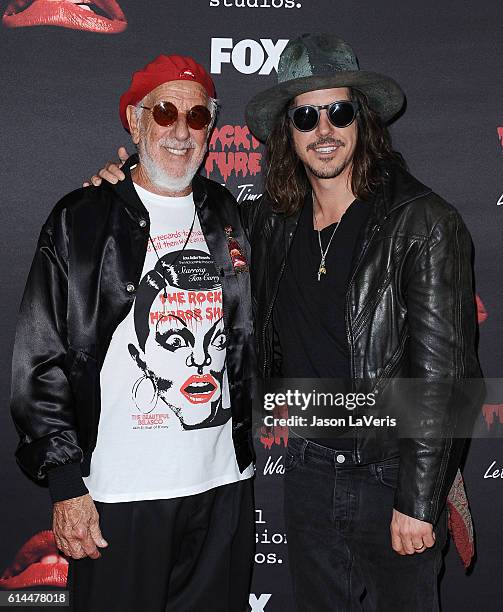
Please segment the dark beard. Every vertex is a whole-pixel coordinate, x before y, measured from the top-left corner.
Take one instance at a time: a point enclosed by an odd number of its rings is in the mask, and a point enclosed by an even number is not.
[[[349,165],[350,161],[347,161],[342,164],[332,169],[319,170],[314,168],[309,164],[305,164],[306,170],[312,175],[317,178],[324,179],[331,179],[336,177],[343,173],[343,172]]]

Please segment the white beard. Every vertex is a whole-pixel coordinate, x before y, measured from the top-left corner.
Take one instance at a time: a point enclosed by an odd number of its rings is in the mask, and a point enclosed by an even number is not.
[[[187,167],[185,174],[178,176],[171,176],[167,174],[165,169],[158,164],[151,156],[146,148],[144,139],[141,137],[138,146],[138,152],[140,163],[142,167],[152,184],[162,189],[175,193],[184,191],[190,185],[202,162],[207,149],[207,144],[203,148],[198,159],[194,159]],[[166,142],[161,142],[162,146],[174,146],[175,148],[181,144],[190,144],[190,140],[185,143],[174,142],[174,144],[166,140]]]

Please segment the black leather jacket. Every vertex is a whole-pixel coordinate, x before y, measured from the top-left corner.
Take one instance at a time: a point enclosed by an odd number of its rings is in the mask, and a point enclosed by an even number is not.
[[[129,169],[138,159],[133,155],[125,165],[126,180],[114,186],[104,182],[99,188],[78,189],[65,197],[56,205],[42,229],[20,309],[13,358],[11,409],[20,440],[16,453],[18,464],[33,479],[42,484],[49,484],[53,501],[74,497],[88,492],[81,477],[89,474],[91,455],[96,443],[100,409],[100,372],[113,332],[131,309],[143,267],[149,233],[149,215],[132,185]],[[243,232],[235,199],[227,190],[215,182],[196,175],[192,186],[198,217],[213,260],[221,277],[225,329],[227,336],[227,367],[230,390],[234,445],[239,468],[243,471],[253,460],[251,442],[251,381],[256,376],[249,272],[236,273],[230,256],[225,227],[230,226],[248,261],[250,257],[248,242]]]
[[[361,246],[356,255],[346,299],[345,320],[354,389],[378,392],[386,379],[395,377],[430,379],[422,400],[415,403],[415,409],[436,417],[425,422],[425,438],[406,439],[373,429],[357,430],[354,439],[354,451],[358,462],[364,464],[400,455],[400,472],[394,507],[404,514],[435,523],[444,504],[458,466],[465,440],[436,434],[435,428],[452,405],[453,398],[437,392],[435,381],[450,379],[479,378],[481,374],[476,352],[477,326],[471,263],[472,246],[469,234],[457,210],[399,167],[389,166],[382,169],[382,183],[375,195],[371,215],[361,237]],[[252,290],[260,373],[263,378],[281,375],[280,348],[275,340],[272,311],[288,251],[300,213],[288,216],[273,213],[270,201],[265,197],[242,210],[242,214],[252,248]],[[455,408],[476,414],[477,402]],[[386,415],[385,404],[381,414]]]

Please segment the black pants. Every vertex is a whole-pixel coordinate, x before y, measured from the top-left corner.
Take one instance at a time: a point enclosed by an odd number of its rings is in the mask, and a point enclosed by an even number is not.
[[[435,528],[436,544],[422,553],[401,556],[391,548],[390,525],[399,464],[398,458],[358,467],[353,460],[351,451],[336,451],[297,437],[290,437],[285,460],[285,514],[289,559],[297,609],[303,612],[346,612],[358,610],[377,612],[434,612],[439,609],[438,594],[438,576],[442,563],[442,552],[447,536],[447,513],[444,508]],[[366,596],[360,601],[365,588]]]
[[[175,499],[117,503],[95,502],[99,513],[101,530],[109,546],[101,549],[102,557],[95,560],[88,558],[70,560],[68,584],[73,610],[88,612],[139,612],[240,612],[247,610],[254,553],[254,514],[252,478],[244,481],[219,487],[200,494]]]

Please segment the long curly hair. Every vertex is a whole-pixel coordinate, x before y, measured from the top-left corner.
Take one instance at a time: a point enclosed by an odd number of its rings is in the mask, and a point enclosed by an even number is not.
[[[350,99],[358,103],[359,111],[356,118],[357,124],[357,142],[352,162],[351,181],[352,191],[356,198],[364,200],[369,199],[376,189],[380,180],[379,164],[383,162],[393,162],[406,169],[406,165],[403,156],[392,148],[391,137],[389,131],[376,112],[371,109],[365,95],[356,89],[349,88]],[[273,203],[275,212],[291,215],[299,210],[310,187],[307,175],[303,164],[296,153],[291,133],[290,121],[286,112],[290,104],[289,102],[266,142],[267,171],[265,181],[265,191]]]

